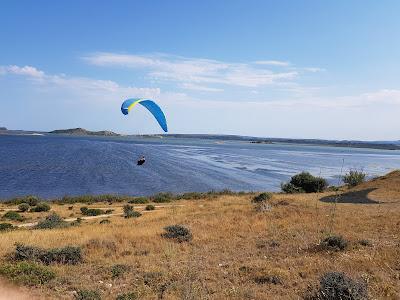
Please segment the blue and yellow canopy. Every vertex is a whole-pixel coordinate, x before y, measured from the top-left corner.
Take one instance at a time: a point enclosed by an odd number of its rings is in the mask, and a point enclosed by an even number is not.
[[[153,101],[149,99],[133,98],[132,99],[128,99],[123,102],[121,108],[121,112],[125,115],[127,115],[134,106],[139,103],[150,111],[164,131],[164,132],[168,132],[167,124],[165,116],[163,112],[159,106]]]

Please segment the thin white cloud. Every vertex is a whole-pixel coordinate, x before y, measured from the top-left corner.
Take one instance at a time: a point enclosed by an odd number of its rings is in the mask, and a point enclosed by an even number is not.
[[[258,61],[255,61],[255,64],[264,65],[277,66],[286,67],[290,65],[290,62],[286,61],[270,60],[262,60]]]
[[[154,97],[160,94],[160,88],[147,88],[128,86],[122,86],[115,82],[110,80],[101,80],[84,77],[77,77],[62,75],[47,74],[43,71],[31,66],[20,67],[20,66],[11,65],[9,66],[0,66],[0,75],[18,75],[31,80],[39,87],[40,87],[44,90],[54,89],[63,90],[67,90],[80,96],[85,95],[98,95],[101,97],[96,97],[97,100],[107,98],[107,95],[111,95],[116,94],[122,97]]]
[[[299,75],[296,70],[291,71],[279,72],[257,67],[253,64],[249,63],[230,63],[214,60],[198,58],[189,58],[164,54],[142,55],[136,55],[112,53],[95,53],[82,58],[91,64],[99,66],[113,66],[144,70],[149,77],[158,80],[173,81],[181,84],[194,84],[218,91],[221,89],[220,85],[226,85],[257,88],[258,87],[271,85],[282,82],[289,82],[295,79]],[[273,61],[275,64],[284,62]]]
[[[34,67],[30,66],[26,66],[22,67],[14,65],[10,65],[8,66],[0,66],[0,74],[7,74],[24,75],[35,78],[41,78],[44,76],[44,72],[39,70]]]
[[[208,87],[194,84],[192,83],[184,83],[180,86],[184,89],[199,91],[208,92],[223,92],[224,90],[224,89]]]

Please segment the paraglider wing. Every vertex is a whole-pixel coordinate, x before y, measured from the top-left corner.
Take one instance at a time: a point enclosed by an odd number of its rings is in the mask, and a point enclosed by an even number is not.
[[[164,131],[164,132],[168,132],[166,119],[164,114],[160,107],[153,101],[149,99],[140,99],[134,98],[136,99],[128,99],[124,101],[121,107],[121,112],[125,115],[127,115],[134,106],[139,103],[140,104],[150,111]]]

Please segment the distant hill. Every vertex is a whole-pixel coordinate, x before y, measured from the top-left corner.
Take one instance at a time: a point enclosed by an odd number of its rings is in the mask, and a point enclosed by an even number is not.
[[[91,131],[81,128],[72,128],[74,129],[69,129],[55,130],[48,133],[55,134],[64,134],[82,136],[88,136],[86,135],[93,136],[120,136],[120,134],[115,133],[111,131],[105,131],[107,130],[99,131]]]
[[[0,127],[0,130],[5,131],[8,129],[5,127]]]

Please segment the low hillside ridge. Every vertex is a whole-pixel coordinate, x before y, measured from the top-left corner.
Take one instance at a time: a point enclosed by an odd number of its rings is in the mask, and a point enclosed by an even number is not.
[[[114,132],[106,130],[100,131],[91,131],[81,128],[75,128],[71,129],[65,129],[55,130],[48,133],[57,134],[62,134],[75,135],[79,135],[84,136],[84,135],[103,136],[119,136],[121,135]]]

